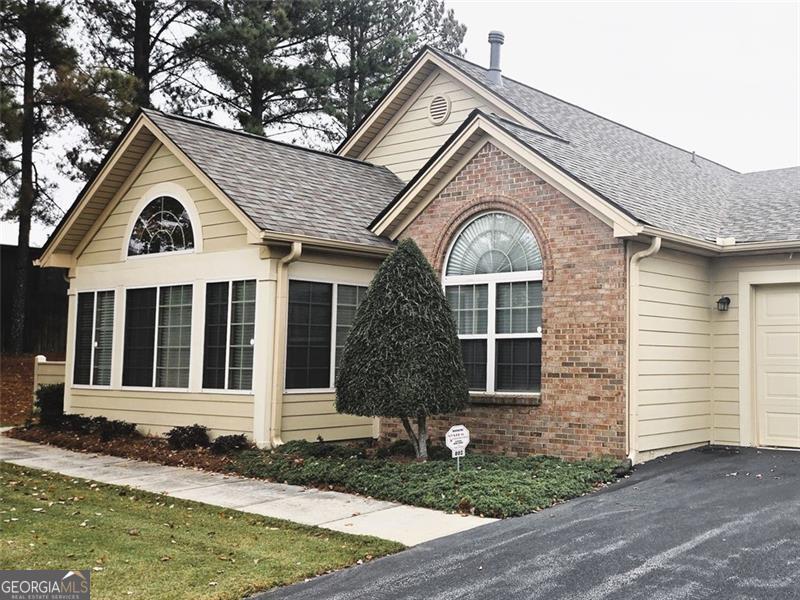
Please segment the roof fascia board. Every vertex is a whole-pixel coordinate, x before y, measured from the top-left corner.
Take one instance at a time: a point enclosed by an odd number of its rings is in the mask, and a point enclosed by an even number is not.
[[[800,251],[800,240],[752,242],[739,243],[732,246],[724,246],[716,243],[698,239],[650,226],[644,226],[642,231],[644,235],[661,237],[677,246],[709,252],[717,256],[722,256],[734,254],[759,253],[789,251]]]
[[[579,182],[547,161],[511,135],[483,117],[480,113],[476,113],[473,122],[463,129],[449,144],[449,148],[427,167],[425,172],[407,189],[395,204],[374,227],[373,231],[379,235],[383,234],[397,218],[422,191],[425,186],[447,162],[466,140],[480,131],[486,134],[486,140],[496,144],[501,150],[544,179],[579,205],[613,228],[615,237],[633,237],[642,232],[642,226],[639,222],[622,212]],[[426,194],[414,211],[418,215],[433,199],[438,186]],[[443,179],[447,183],[459,172],[451,168],[451,176]],[[397,230],[393,230],[391,239],[394,239]]]
[[[48,257],[46,263],[42,261],[41,257],[33,261],[34,266],[45,268],[65,268],[70,269],[75,266],[75,260],[72,254],[55,252],[51,252]]]
[[[77,260],[116,207],[121,199],[127,192],[152,158],[162,144],[158,141],[154,141],[119,188],[90,228],[72,253],[73,259]]]
[[[577,180],[541,157],[508,133],[487,122],[488,127],[496,130],[488,132],[501,149],[546,181],[580,206],[614,229],[614,237],[632,237],[638,235],[642,229],[641,223],[621,211]]]
[[[400,235],[425,209],[430,203],[470,161],[481,149],[486,142],[491,139],[487,136],[483,135],[479,139],[475,140],[471,148],[450,168],[450,172],[454,174],[453,177],[444,176],[436,183],[434,187],[426,193],[424,199],[395,227],[394,227],[389,235],[390,239],[397,239]],[[420,180],[420,185],[422,189],[437,174],[438,169],[431,169],[426,175],[426,177]],[[453,152],[449,152],[441,157],[443,161],[440,166],[444,166],[451,159],[453,155],[461,146],[456,146]]]
[[[261,230],[249,216],[209,177],[179,148],[147,115],[143,115],[153,134],[168,150],[181,160],[193,175],[218,198],[223,205],[234,214],[247,230],[249,243],[260,238]]]
[[[384,248],[349,242],[296,234],[284,233],[268,231],[262,231],[259,237],[262,242],[271,242],[286,243],[299,242],[309,247],[330,250],[344,251],[349,253],[374,257],[376,256],[385,257],[393,251],[393,248]]]
[[[372,231],[378,235],[384,235],[392,223],[411,201],[436,175],[468,139],[478,131],[478,124],[474,119],[472,123],[462,125],[461,131],[454,133],[455,137],[446,146],[441,149],[433,162],[423,167],[424,171],[418,173],[407,189],[402,192],[402,197],[395,201],[394,206],[384,214],[378,222],[372,227]]]
[[[78,205],[71,209],[64,221],[59,226],[54,236],[49,239],[44,250],[37,262],[40,267],[56,266],[50,264],[50,258],[66,234],[73,225],[91,198],[103,182],[120,157],[124,154],[133,139],[137,136],[144,124],[144,114],[140,113],[119,144],[105,162],[99,172],[95,175],[88,188],[81,193]]]
[[[395,98],[424,67],[428,63],[433,64],[486,101],[491,105],[499,107],[503,113],[515,119],[525,126],[538,131],[549,133],[538,123],[499,96],[448,63],[429,49],[425,49],[408,71],[399,79],[371,113],[336,152],[341,155],[347,155],[353,147],[362,137]],[[362,151],[358,156],[364,156]],[[387,132],[388,127],[382,129]],[[379,135],[375,138],[383,137]]]

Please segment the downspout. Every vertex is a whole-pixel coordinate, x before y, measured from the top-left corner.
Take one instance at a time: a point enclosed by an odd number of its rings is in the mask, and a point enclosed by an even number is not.
[[[288,306],[288,265],[298,259],[302,253],[302,243],[294,241],[291,246],[289,253],[278,261],[276,273],[276,295],[274,319],[272,394],[272,398],[270,430],[270,443],[273,448],[282,444],[281,427],[284,381],[283,375],[285,360],[286,321]]]
[[[649,247],[633,254],[630,259],[628,276],[628,373],[626,403],[627,433],[627,456],[633,464],[637,463],[638,444],[636,444],[638,412],[638,345],[639,341],[638,306],[640,291],[640,278],[639,263],[644,259],[655,255],[661,250],[662,238],[655,235],[651,240]]]

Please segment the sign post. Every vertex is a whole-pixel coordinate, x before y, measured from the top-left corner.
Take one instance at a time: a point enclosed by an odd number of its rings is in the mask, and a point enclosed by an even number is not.
[[[455,425],[449,429],[445,436],[446,445],[451,451],[452,457],[457,459],[457,470],[460,471],[460,458],[465,456],[465,450],[470,440],[469,431],[464,425]]]

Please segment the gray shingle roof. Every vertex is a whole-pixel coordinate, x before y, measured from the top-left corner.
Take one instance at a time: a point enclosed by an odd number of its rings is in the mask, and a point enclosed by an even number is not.
[[[263,137],[229,130],[198,120],[145,110],[147,116],[262,229],[273,232],[297,234],[380,247],[391,247],[392,243],[366,229],[372,219],[404,185],[390,170],[367,163],[269,140]]]
[[[719,237],[736,237],[737,242],[800,240],[800,167],[747,174],[742,174],[699,156],[692,160],[692,153],[658,140],[508,78],[499,86],[489,79],[487,70],[466,60],[437,50],[442,58],[480,84],[494,92],[565,141],[560,141],[504,120],[496,121],[542,155],[573,175],[614,204],[644,223],[702,240],[714,241]]]

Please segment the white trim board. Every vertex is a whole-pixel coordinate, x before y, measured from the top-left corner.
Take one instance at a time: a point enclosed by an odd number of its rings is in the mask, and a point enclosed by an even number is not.
[[[740,434],[739,446],[754,446],[758,444],[755,422],[756,413],[754,404],[755,400],[755,391],[754,364],[752,347],[754,339],[754,303],[756,286],[765,285],[800,283],[800,269],[784,269],[778,270],[743,271],[739,273],[738,289],[739,297],[738,329],[739,337],[739,427]]]

